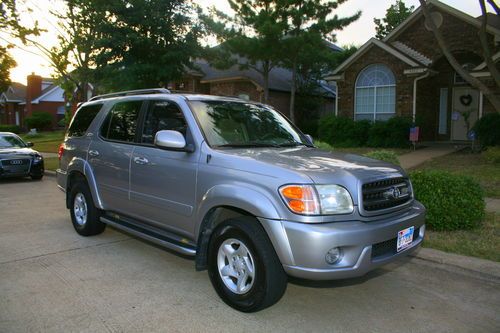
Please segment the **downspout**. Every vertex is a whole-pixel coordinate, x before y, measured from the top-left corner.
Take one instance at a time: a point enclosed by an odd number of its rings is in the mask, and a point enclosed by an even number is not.
[[[427,71],[426,73],[414,79],[413,90],[413,104],[412,117],[413,123],[415,123],[416,117],[416,107],[417,89],[417,83],[418,81],[427,77],[430,75],[430,71]]]

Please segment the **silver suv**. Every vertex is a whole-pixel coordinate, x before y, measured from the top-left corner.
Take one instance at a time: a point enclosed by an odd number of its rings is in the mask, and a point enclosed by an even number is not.
[[[66,202],[74,228],[80,235],[89,236],[101,233],[109,225],[188,256],[195,257],[196,270],[207,270],[214,288],[227,304],[240,311],[253,312],[272,305],[281,298],[286,288],[288,276],[314,280],[329,280],[360,276],[381,265],[408,254],[418,248],[424,236],[425,208],[414,199],[411,184],[406,174],[400,167],[357,155],[326,152],[315,148],[310,137],[303,134],[281,114],[268,106],[233,98],[198,95],[171,94],[167,89],[151,89],[96,96],[77,110],[60,149],[60,166],[57,172],[58,185],[66,194]]]

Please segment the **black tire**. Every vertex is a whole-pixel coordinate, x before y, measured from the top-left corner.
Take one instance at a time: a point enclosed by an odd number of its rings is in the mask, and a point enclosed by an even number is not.
[[[84,180],[77,180],[70,190],[70,213],[73,226],[77,233],[83,236],[91,236],[99,234],[103,232],[106,226],[105,224],[100,221],[101,211],[95,207],[90,190],[87,184]],[[82,220],[78,220],[75,214],[75,198],[80,195],[83,196],[86,206],[86,217],[84,222],[82,224]]]
[[[39,174],[41,175],[32,175],[30,176],[32,180],[41,180],[43,178],[43,174]]]
[[[274,304],[280,300],[286,290],[287,282],[287,276],[277,255],[265,231],[256,219],[249,217],[239,217],[241,218],[230,219],[224,222],[215,230],[209,244],[208,261],[208,272],[212,283],[216,291],[225,303],[237,310],[244,312],[254,312],[259,311]],[[234,292],[228,288],[223,280],[218,267],[218,252],[219,248],[225,241],[231,239],[235,239],[243,243],[249,251],[252,257],[254,265],[255,279],[250,289],[243,294],[239,294]]]

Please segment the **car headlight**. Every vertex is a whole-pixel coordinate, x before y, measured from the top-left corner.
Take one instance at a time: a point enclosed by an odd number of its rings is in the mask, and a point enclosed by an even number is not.
[[[39,155],[35,155],[34,157],[34,161],[37,162],[39,162],[43,160],[43,156]]]
[[[353,202],[349,193],[344,187],[337,185],[284,185],[279,190],[280,194],[288,207],[294,213],[306,215],[324,215],[345,214],[353,212]]]

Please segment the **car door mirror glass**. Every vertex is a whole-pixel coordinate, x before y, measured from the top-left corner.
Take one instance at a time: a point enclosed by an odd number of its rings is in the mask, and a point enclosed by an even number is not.
[[[34,143],[32,142],[26,142],[26,146],[29,147],[33,147],[34,145]]]

